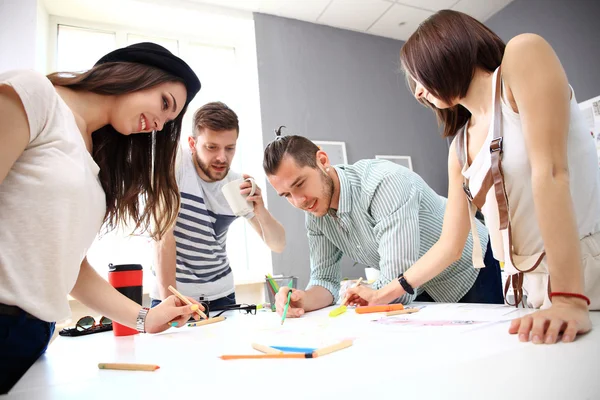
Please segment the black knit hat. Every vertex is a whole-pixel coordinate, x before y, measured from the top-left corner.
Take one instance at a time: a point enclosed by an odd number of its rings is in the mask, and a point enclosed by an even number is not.
[[[97,61],[95,65],[98,65],[111,62],[127,62],[138,63],[158,68],[163,70],[183,80],[187,91],[187,95],[186,106],[191,101],[200,89],[201,85],[199,79],[190,67],[181,59],[162,46],[148,42],[144,42],[135,44],[115,50],[107,54]]]

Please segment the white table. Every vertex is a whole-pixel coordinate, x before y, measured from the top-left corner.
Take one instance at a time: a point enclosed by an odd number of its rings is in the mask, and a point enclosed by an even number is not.
[[[202,327],[173,329],[158,335],[140,335],[116,338],[109,332],[74,338],[59,337],[8,394],[1,399],[130,399],[209,398],[309,399],[377,399],[417,397],[421,399],[600,399],[600,312],[592,313],[593,331],[570,344],[540,345],[519,342],[516,336],[507,334],[508,322],[480,323],[450,326],[411,326],[385,325],[371,320],[383,318],[380,314],[358,315],[351,310],[337,318],[328,318],[327,309],[307,314],[299,319],[287,319],[282,327],[276,314],[267,311],[253,316],[231,312],[226,321]],[[325,342],[345,337],[355,337],[353,347],[320,358],[300,360],[246,360],[224,361],[217,357],[222,354],[258,354],[251,347],[251,342],[272,345],[317,341],[316,336]],[[449,319],[497,320],[498,314],[512,312],[511,317],[527,311],[501,306],[445,305],[435,304],[411,316],[387,317],[410,321],[432,321],[431,316],[447,315]],[[157,364],[162,368],[154,372],[98,370],[98,362],[131,362]]]

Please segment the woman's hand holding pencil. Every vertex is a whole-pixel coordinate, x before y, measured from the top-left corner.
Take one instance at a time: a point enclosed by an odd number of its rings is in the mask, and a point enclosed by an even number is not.
[[[350,298],[347,293],[346,292],[341,300],[341,306],[345,306],[347,305]],[[356,288],[359,287],[363,279],[364,278],[360,277],[353,286],[352,288]]]
[[[358,285],[347,290],[345,300],[346,298],[346,304],[353,306],[365,306],[369,305],[382,304],[378,296],[378,291],[365,286]]]
[[[180,327],[184,326],[192,315],[196,320],[200,319],[199,315],[204,309],[202,305],[195,300],[182,296],[184,299],[179,298],[178,296],[172,295],[163,300],[160,304],[150,310],[147,315],[145,323],[145,331],[149,333],[156,333],[164,331],[171,327]]]

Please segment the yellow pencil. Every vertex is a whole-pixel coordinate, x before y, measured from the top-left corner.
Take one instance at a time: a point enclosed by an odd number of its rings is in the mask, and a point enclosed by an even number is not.
[[[391,316],[405,314],[409,314],[414,313],[419,311],[419,309],[417,308],[410,308],[406,309],[387,312],[385,315],[387,316]]]
[[[154,371],[160,368],[158,365],[143,364],[125,363],[99,363],[98,366],[99,369],[125,370],[134,371]]]
[[[193,327],[206,325],[223,321],[225,320],[225,316],[218,316],[220,317],[209,318],[205,320],[196,322],[188,323],[188,327]]]
[[[193,303],[179,292],[173,287],[169,284],[168,289],[170,291],[182,301],[187,304],[189,305],[193,305],[195,303]],[[200,317],[204,319],[208,319],[208,317],[203,312],[198,309],[198,310],[195,311],[200,315]]]
[[[321,356],[329,354],[343,349],[349,347],[353,345],[353,341],[351,340],[343,340],[342,342],[316,350],[313,353],[313,357]]]

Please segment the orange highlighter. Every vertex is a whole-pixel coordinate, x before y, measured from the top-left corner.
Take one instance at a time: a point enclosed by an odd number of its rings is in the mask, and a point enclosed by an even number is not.
[[[355,308],[355,312],[361,314],[371,313],[386,312],[392,311],[403,310],[404,306],[401,304],[386,304],[388,305],[365,306]]]

